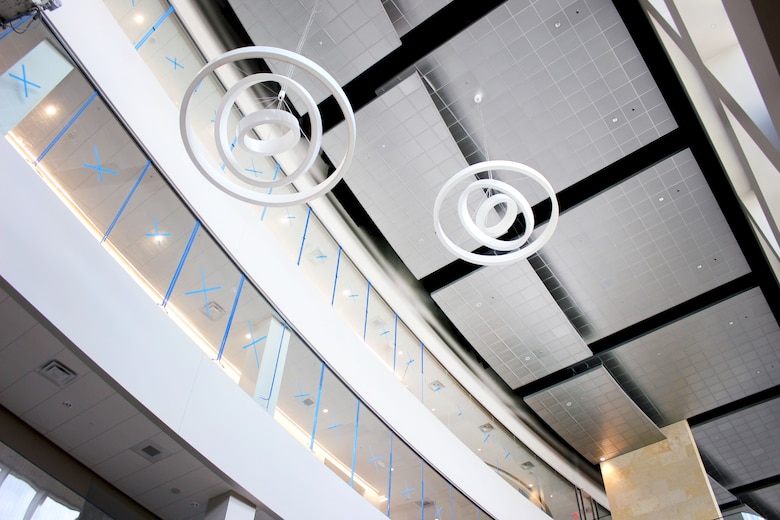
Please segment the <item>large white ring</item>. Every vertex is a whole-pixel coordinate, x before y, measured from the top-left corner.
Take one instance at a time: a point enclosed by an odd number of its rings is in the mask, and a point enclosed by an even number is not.
[[[356,126],[354,113],[344,91],[327,71],[306,57],[284,49],[258,46],[241,48],[230,51],[206,64],[193,79],[183,97],[180,112],[180,130],[185,148],[200,172],[219,189],[241,200],[270,207],[281,207],[306,203],[330,190],[343,176],[352,160],[356,142]],[[308,189],[292,193],[270,193],[257,191],[256,187],[272,188],[289,184],[311,169],[320,152],[322,139],[322,119],[312,96],[302,85],[287,76],[269,73],[258,73],[243,78],[231,87],[223,97],[217,110],[214,129],[216,148],[226,168],[218,167],[200,144],[192,126],[190,115],[192,97],[201,81],[221,67],[242,59],[270,59],[279,61],[306,72],[326,87],[335,99],[344,116],[347,134],[347,148],[342,159],[333,172],[324,180]],[[254,85],[272,81],[282,84],[286,92],[295,93],[302,100],[311,121],[311,134],[306,156],[294,171],[275,180],[264,180],[247,174],[232,154],[234,146],[259,155],[276,155],[288,150],[298,142],[299,135],[298,123],[272,109],[266,109],[244,115],[238,126],[238,135],[229,137],[226,131],[231,110],[239,96]],[[273,124],[284,131],[279,137],[261,141],[251,135],[251,130],[265,124]]]
[[[549,240],[556,228],[559,217],[559,207],[556,195],[550,183],[535,169],[517,162],[497,160],[474,164],[458,172],[444,184],[437,196],[433,207],[435,232],[445,247],[459,258],[478,265],[500,265],[512,263],[526,258],[537,251]],[[550,218],[543,232],[533,242],[527,243],[534,228],[534,219],[532,209],[528,201],[517,189],[505,182],[495,179],[475,179],[476,174],[489,171],[506,171],[520,174],[534,180],[542,186],[551,200],[552,208]],[[482,245],[504,253],[496,255],[474,253],[459,246],[447,236],[441,224],[440,215],[442,204],[456,184],[469,178],[473,181],[462,191],[457,204],[458,215],[468,234]],[[507,232],[519,214],[524,216],[526,225],[524,233],[521,237],[511,240],[500,240],[496,238]],[[468,201],[469,194],[478,191],[485,192],[489,193],[477,209],[475,219],[469,214]],[[487,223],[488,215],[502,203],[506,211],[500,221],[492,226]]]

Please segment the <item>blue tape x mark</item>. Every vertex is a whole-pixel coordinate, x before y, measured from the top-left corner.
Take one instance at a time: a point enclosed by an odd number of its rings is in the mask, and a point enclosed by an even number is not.
[[[22,77],[18,76],[12,73],[9,73],[9,76],[17,80],[21,81],[23,85],[25,98],[29,97],[28,85],[40,89],[41,86],[28,80],[26,74],[26,69],[24,64],[22,64]]]
[[[117,172],[109,169],[103,168],[100,162],[98,151],[96,146],[93,146],[96,164],[92,165],[87,163],[83,163],[84,167],[92,169],[97,170],[99,176],[99,180],[102,184],[103,180],[103,173],[107,173],[113,175],[117,175]]]
[[[210,318],[209,302],[207,292],[221,289],[221,286],[212,287],[210,288],[206,286],[205,275],[203,269],[201,269],[202,289],[184,292],[185,295],[191,295],[195,294],[202,293],[204,297],[206,313]]]

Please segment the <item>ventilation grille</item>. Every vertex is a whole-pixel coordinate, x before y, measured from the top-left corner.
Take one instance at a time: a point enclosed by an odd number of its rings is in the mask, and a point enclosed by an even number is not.
[[[209,301],[207,305],[202,308],[202,313],[206,315],[210,319],[213,321],[220,319],[225,313],[224,307],[213,301]]]
[[[486,423],[480,426],[479,425],[479,429],[482,433],[486,433],[490,432],[494,430],[494,426],[490,423]]]
[[[170,455],[170,452],[155,442],[150,440],[146,440],[132,447],[131,450],[150,462],[154,463],[165,458]]]
[[[526,470],[529,470],[534,468],[536,466],[530,461],[526,461],[521,464],[521,467]]]
[[[314,402],[313,400],[309,398],[306,398],[300,402],[303,402],[301,403],[308,407],[314,404]]]
[[[77,376],[75,372],[57,360],[50,360],[38,369],[37,371],[53,383],[61,388],[65,387],[75,380]]]

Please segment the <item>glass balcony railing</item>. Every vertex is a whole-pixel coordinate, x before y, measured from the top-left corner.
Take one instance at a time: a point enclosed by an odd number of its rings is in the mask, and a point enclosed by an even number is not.
[[[409,510],[439,512],[449,518],[472,518],[477,508],[405,445],[322,362],[229,259],[142,151],[45,27],[36,24],[24,34],[0,35],[0,66],[6,75],[28,62],[33,52],[61,64],[63,78],[52,78],[52,87],[32,99],[19,94],[21,103],[30,105],[25,113],[1,123],[7,138],[24,155],[90,230],[144,288],[233,379],[330,468],[392,518],[405,518]],[[353,262],[307,205],[262,210],[261,219],[322,295],[407,388],[467,446],[517,490],[553,518],[570,518],[577,509],[576,488],[527,448],[474,399],[431,354]],[[118,0],[105,0],[106,5],[174,103],[179,104],[184,91],[205,61],[168,3],[160,0],[132,3]],[[224,91],[219,77],[210,76],[199,89],[195,130],[204,142],[211,141],[213,114]],[[275,163],[248,162],[245,166],[262,175],[285,174]]]

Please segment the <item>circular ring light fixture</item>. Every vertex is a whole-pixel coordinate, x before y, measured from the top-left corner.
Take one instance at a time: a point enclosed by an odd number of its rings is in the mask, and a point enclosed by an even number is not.
[[[356,141],[356,126],[354,113],[344,91],[330,74],[308,58],[284,49],[258,46],[237,49],[228,52],[206,64],[198,73],[185,92],[180,109],[180,130],[186,150],[200,172],[219,189],[241,200],[270,207],[282,207],[306,203],[330,190],[342,178],[353,158]],[[231,86],[222,98],[216,111],[214,134],[216,148],[225,168],[217,167],[199,142],[191,123],[192,97],[202,80],[223,66],[247,59],[276,60],[307,73],[326,88],[336,101],[344,116],[347,134],[347,148],[335,171],[320,183],[294,193],[272,193],[257,191],[257,187],[270,188],[291,184],[312,168],[321,150],[323,126],[321,116],[312,95],[299,83],[288,76],[272,73],[259,73],[246,76]],[[273,82],[283,86],[279,96],[280,101],[289,93],[295,94],[302,102],[310,118],[311,134],[305,156],[294,171],[275,180],[265,180],[249,175],[232,152],[236,146],[249,153],[268,157],[291,151],[298,143],[301,136],[299,122],[290,112],[275,108],[262,109],[243,115],[231,133],[228,122],[233,108],[240,96],[256,85]],[[272,137],[257,139],[258,131],[264,127],[271,127],[274,131]]]
[[[520,163],[500,160],[494,160],[474,164],[460,171],[445,183],[436,198],[433,209],[435,232],[445,247],[459,258],[478,265],[504,265],[524,259],[536,252],[549,240],[556,228],[559,216],[559,207],[556,195],[550,183],[536,170]],[[475,179],[477,174],[494,170],[507,171],[531,178],[544,188],[552,203],[551,216],[543,233],[532,242],[527,243],[534,228],[534,220],[532,208],[527,200],[517,189],[505,182],[495,179]],[[503,253],[498,255],[486,255],[474,253],[459,246],[447,236],[441,224],[440,215],[443,202],[457,184],[470,178],[473,180],[460,194],[457,205],[458,216],[467,233],[481,245]],[[519,215],[523,215],[525,220],[525,230],[522,236],[511,240],[501,240],[497,238],[506,233]],[[469,194],[479,192],[487,195],[478,207],[474,217],[469,213],[468,202]],[[488,216],[502,204],[505,211],[499,222],[489,225]]]

